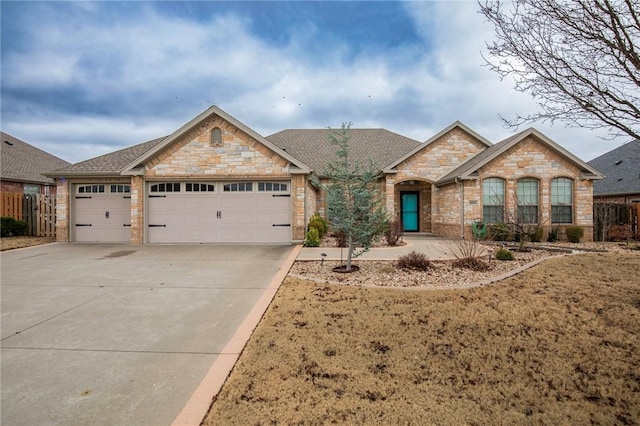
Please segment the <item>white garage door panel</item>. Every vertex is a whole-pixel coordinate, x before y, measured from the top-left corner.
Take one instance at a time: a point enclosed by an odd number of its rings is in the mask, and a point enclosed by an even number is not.
[[[167,193],[159,197],[152,193],[148,200],[148,243],[202,243],[207,242],[230,243],[289,243],[291,239],[291,199],[288,195],[256,192],[203,192],[199,193]]]
[[[127,242],[131,240],[130,227],[131,208],[130,197],[121,193],[111,194],[105,193],[101,194],[79,195],[75,197],[74,217],[75,241],[80,242]]]

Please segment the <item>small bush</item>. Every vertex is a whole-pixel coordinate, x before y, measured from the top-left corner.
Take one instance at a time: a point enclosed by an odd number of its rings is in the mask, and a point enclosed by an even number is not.
[[[306,235],[304,245],[307,247],[319,247],[320,243],[319,233],[317,229],[315,228],[310,228]]]
[[[458,259],[452,263],[453,266],[459,268],[464,268],[480,272],[486,271],[491,267],[487,263],[477,258],[471,257],[467,257],[469,258],[464,258]]]
[[[314,228],[318,230],[319,238],[322,239],[326,234],[328,230],[328,222],[318,213],[314,213],[316,214],[312,215],[309,221],[308,229]]]
[[[512,253],[508,249],[502,248],[495,253],[495,257],[496,259],[504,261],[509,260],[513,260],[514,258]]]
[[[554,242],[558,240],[558,229],[556,228],[552,228],[551,230],[550,228],[549,234],[547,240],[549,242]]]
[[[569,226],[571,227],[567,227],[565,231],[567,238],[568,241],[574,243],[579,243],[584,234],[584,232],[583,228],[576,226]]]
[[[22,236],[26,234],[28,226],[26,222],[21,220],[17,220],[12,217],[5,216],[0,218],[0,237],[18,236]]]
[[[530,241],[533,242],[541,242],[544,234],[544,228],[541,226],[537,226],[530,234]]]
[[[402,227],[401,223],[399,219],[394,219],[396,220],[390,221],[387,229],[384,235],[388,245],[391,246],[396,246],[401,240]]]
[[[424,253],[420,253],[413,251],[400,257],[397,262],[398,268],[408,270],[412,270],[425,271],[430,268],[430,262]]]
[[[624,225],[613,225],[608,227],[607,234],[608,240],[613,241],[627,241],[633,239],[633,235],[632,228],[630,224],[626,224]]]
[[[345,233],[340,231],[341,232],[334,232],[331,237],[334,237],[336,241],[336,246],[342,248],[347,247],[347,238]]]
[[[489,225],[488,229],[488,233],[491,239],[495,241],[509,241],[512,237],[512,233],[510,228],[507,224],[503,223],[499,223],[497,224]]]

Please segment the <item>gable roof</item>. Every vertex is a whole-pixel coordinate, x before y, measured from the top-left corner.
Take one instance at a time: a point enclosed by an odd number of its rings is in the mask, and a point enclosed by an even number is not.
[[[418,146],[398,159],[389,164],[383,171],[386,173],[393,173],[392,169],[417,153],[430,145],[452,130],[458,128],[470,135],[488,147],[492,145],[489,141],[458,120],[446,127],[423,143]]]
[[[605,178],[594,183],[593,195],[619,195],[640,193],[640,139],[635,139],[592,160],[587,163],[597,169],[605,175]]]
[[[70,163],[35,147],[21,140],[3,132],[1,132],[2,141],[0,143],[0,179],[5,180],[38,184],[55,184],[54,180],[45,175],[46,172],[60,168],[69,165]]]
[[[309,167],[274,144],[218,107],[213,105],[181,127],[173,133],[129,163],[122,172],[134,172],[135,168],[141,165],[163,149],[173,143],[183,135],[201,122],[213,115],[216,115],[233,125],[285,159],[295,166],[299,170],[291,170],[291,172],[306,173],[310,172]]]
[[[162,142],[167,137],[162,137],[110,153],[70,165],[47,173],[48,176],[55,177],[80,176],[100,176],[111,175],[116,176],[120,175],[125,168],[132,161]]]
[[[423,144],[417,141],[384,129],[349,129],[351,156],[364,164],[370,159],[381,169],[395,159]],[[301,160],[320,175],[327,165],[336,159],[335,154],[338,148],[330,143],[328,136],[330,129],[287,129],[266,137],[267,139],[288,153]]]
[[[603,175],[595,169],[572,154],[535,129],[529,128],[489,147],[468,160],[441,178],[436,184],[441,185],[460,179],[476,179],[477,177],[473,175],[478,170],[528,137],[533,136],[541,142],[549,147],[581,169],[582,173],[584,179],[602,179]]]

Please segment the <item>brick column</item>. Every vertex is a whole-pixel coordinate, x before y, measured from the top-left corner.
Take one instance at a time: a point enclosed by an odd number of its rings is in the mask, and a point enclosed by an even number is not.
[[[61,242],[69,242],[70,240],[69,230],[70,214],[70,183],[64,178],[57,179],[56,208],[56,241]]]
[[[131,243],[136,244],[142,244],[144,237],[144,181],[142,177],[137,176],[133,176],[131,180]]]

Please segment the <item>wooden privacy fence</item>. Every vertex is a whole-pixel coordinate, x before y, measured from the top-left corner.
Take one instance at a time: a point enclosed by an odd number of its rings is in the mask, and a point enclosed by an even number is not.
[[[606,240],[609,227],[617,225],[629,225],[631,229],[631,233],[636,239],[640,237],[640,203],[627,204],[617,203],[595,203],[593,208],[594,220],[594,239],[601,241]]]
[[[30,194],[12,193],[3,192],[2,197],[1,216],[8,216],[27,222],[27,235],[33,236],[50,237],[55,237],[55,195]]]

